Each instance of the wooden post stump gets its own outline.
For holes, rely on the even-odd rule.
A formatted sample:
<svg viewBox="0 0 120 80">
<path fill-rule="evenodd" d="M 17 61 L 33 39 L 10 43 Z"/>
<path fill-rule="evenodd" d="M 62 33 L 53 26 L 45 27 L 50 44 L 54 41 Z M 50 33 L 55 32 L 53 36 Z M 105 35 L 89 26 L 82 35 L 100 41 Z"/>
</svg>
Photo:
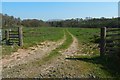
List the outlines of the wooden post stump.
<svg viewBox="0 0 120 80">
<path fill-rule="evenodd" d="M 6 41 L 6 45 L 9 45 L 9 30 L 5 30 L 5 35 Z"/>
<path fill-rule="evenodd" d="M 102 27 L 104 28 L 101 28 L 101 36 L 100 49 L 100 55 L 102 58 L 105 54 L 106 42 L 106 27 Z"/>
<path fill-rule="evenodd" d="M 23 36 L 22 31 L 22 27 L 18 27 L 19 39 L 19 46 L 23 46 Z"/>
</svg>

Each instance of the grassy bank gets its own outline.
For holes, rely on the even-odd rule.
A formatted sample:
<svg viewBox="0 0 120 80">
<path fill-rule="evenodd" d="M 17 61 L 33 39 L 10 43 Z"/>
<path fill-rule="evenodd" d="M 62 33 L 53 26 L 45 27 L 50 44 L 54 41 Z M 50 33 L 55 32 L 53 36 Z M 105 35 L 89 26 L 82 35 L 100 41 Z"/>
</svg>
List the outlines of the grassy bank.
<svg viewBox="0 0 120 80">
<path fill-rule="evenodd" d="M 23 27 L 23 39 L 24 43 L 23 47 L 20 47 L 16 45 L 10 46 L 3 45 L 2 50 L 3 55 L 7 55 L 12 53 L 10 52 L 14 52 L 17 51 L 18 48 L 25 48 L 23 49 L 39 44 L 39 43 L 47 40 L 52 41 L 56 41 L 62 38 L 64 34 L 63 29 L 61 28 L 47 27 L 38 27 L 34 28 L 30 27 Z"/>
</svg>

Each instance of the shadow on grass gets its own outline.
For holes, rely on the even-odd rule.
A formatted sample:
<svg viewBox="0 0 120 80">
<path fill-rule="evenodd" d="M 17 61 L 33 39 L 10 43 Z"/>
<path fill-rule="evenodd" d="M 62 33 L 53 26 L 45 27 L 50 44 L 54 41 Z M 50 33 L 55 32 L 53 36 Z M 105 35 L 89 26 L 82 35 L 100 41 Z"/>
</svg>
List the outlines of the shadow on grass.
<svg viewBox="0 0 120 80">
<path fill-rule="evenodd" d="M 93 57 L 86 57 L 72 58 L 67 58 L 65 59 L 72 60 L 78 60 L 87 62 L 95 64 L 99 64 L 103 66 L 104 67 L 100 67 L 100 68 L 105 70 L 111 74 L 111 76 L 116 77 L 120 77 L 120 63 L 117 59 L 116 61 L 115 58 L 106 57 L 106 56 L 102 58 L 99 56 L 95 56 Z"/>
</svg>

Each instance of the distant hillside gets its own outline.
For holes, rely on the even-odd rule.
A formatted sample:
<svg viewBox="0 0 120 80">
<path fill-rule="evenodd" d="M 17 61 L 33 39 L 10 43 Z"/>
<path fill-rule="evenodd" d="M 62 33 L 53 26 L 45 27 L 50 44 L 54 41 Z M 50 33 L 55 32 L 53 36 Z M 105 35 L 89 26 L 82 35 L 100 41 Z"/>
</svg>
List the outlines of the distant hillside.
<svg viewBox="0 0 120 80">
<path fill-rule="evenodd" d="M 47 22 L 59 21 L 64 21 L 61 19 L 49 19 Z"/>
</svg>

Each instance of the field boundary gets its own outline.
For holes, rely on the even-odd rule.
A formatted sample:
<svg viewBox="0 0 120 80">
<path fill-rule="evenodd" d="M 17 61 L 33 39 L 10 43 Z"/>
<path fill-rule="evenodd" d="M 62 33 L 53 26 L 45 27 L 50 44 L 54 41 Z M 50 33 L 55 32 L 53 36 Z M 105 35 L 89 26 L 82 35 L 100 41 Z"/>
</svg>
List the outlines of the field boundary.
<svg viewBox="0 0 120 80">
<path fill-rule="evenodd" d="M 5 37 L 2 41 L 6 40 L 5 41 L 6 45 L 9 45 L 18 44 L 18 46 L 23 46 L 23 33 L 21 25 L 20 27 L 18 27 L 6 29 L 4 35 L 5 33 Z"/>
<path fill-rule="evenodd" d="M 101 56 L 108 55 L 119 55 L 120 58 L 120 54 L 117 53 L 119 53 L 120 45 L 120 40 L 119 42 L 120 38 L 120 32 L 119 34 L 120 30 L 119 28 L 108 28 L 104 27 L 102 28 L 101 29 L 101 37 L 100 48 L 100 52 Z"/>
</svg>

